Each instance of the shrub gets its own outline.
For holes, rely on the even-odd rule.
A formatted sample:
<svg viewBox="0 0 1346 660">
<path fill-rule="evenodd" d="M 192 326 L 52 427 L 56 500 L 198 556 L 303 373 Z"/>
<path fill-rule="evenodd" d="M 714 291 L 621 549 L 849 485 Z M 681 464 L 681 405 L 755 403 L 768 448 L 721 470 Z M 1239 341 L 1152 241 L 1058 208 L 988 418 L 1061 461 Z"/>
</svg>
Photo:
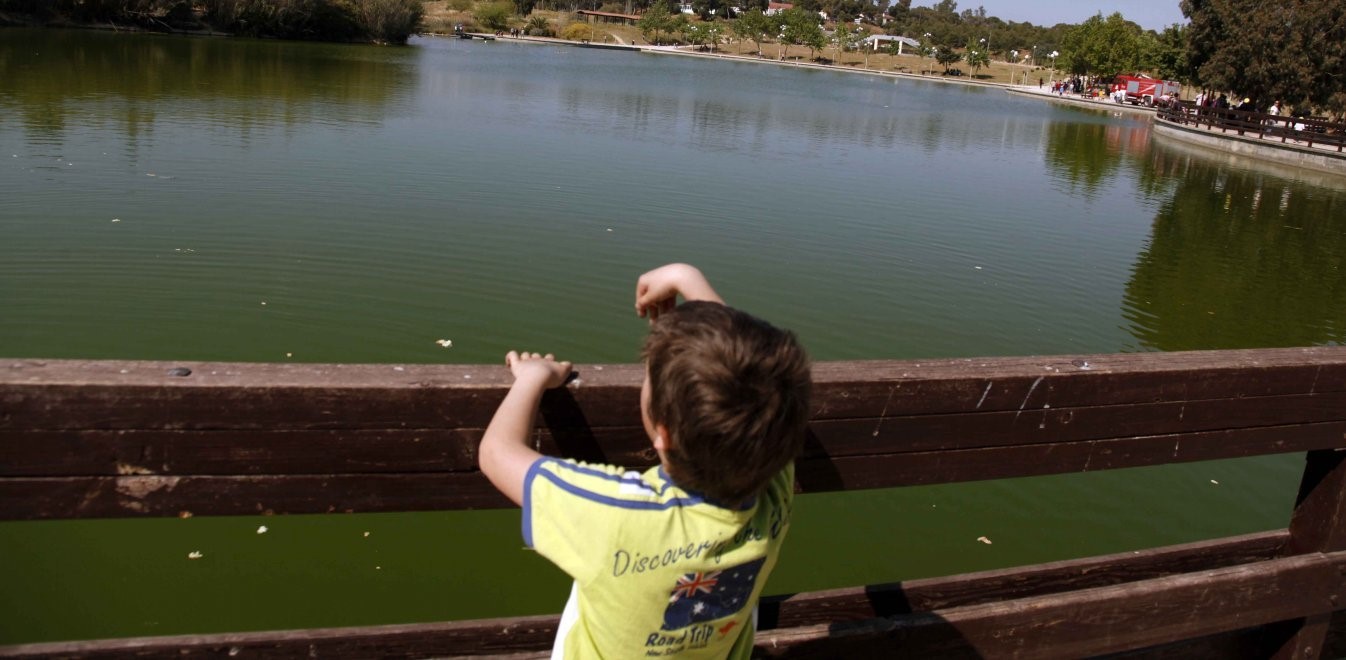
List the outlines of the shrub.
<svg viewBox="0 0 1346 660">
<path fill-rule="evenodd" d="M 508 28 L 508 22 L 511 15 L 512 5 L 505 2 L 494 2 L 478 6 L 474 14 L 475 19 L 483 28 L 493 31 L 502 31 Z"/>
<path fill-rule="evenodd" d="M 356 17 L 372 39 L 380 42 L 403 44 L 413 34 L 424 15 L 424 6 L 420 0 L 353 0 L 353 6 Z"/>
<path fill-rule="evenodd" d="M 574 41 L 593 41 L 594 37 L 594 30 L 590 25 L 583 23 L 576 22 L 571 24 L 565 28 L 561 34 L 561 38 Z"/>
<path fill-rule="evenodd" d="M 471 10 L 474 4 L 474 0 L 448 0 L 446 7 L 450 10 L 461 12 L 466 12 Z"/>
<path fill-rule="evenodd" d="M 251 36 L 344 41 L 372 41 L 404 43 L 423 19 L 424 10 L 422 0 L 194 0 L 28 0 L 0 0 L 0 8 L 20 10 L 41 8 L 45 4 L 54 14 L 78 21 L 118 20 L 153 27 L 197 27 L 194 8 L 199 8 L 206 23 L 215 28 Z"/>
<path fill-rule="evenodd" d="M 525 29 L 525 33 L 530 36 L 553 37 L 555 33 L 547 19 L 542 16 L 531 16 L 528 21 Z"/>
</svg>

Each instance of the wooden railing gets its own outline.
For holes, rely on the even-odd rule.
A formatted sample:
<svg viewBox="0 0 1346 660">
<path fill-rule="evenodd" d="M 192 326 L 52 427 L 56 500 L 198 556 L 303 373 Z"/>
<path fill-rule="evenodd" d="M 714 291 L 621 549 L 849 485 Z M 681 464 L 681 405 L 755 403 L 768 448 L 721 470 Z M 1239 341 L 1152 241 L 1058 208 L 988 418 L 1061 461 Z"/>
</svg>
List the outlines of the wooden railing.
<svg viewBox="0 0 1346 660">
<path fill-rule="evenodd" d="M 1195 126 L 1258 139 L 1266 139 L 1312 147 L 1318 145 L 1333 147 L 1340 153 L 1346 145 L 1346 123 L 1334 122 L 1319 118 L 1295 117 L 1212 107 L 1200 107 L 1188 101 L 1177 105 L 1163 104 L 1157 107 L 1156 118 L 1178 124 Z"/>
<path fill-rule="evenodd" d="M 817 364 L 811 439 L 798 464 L 798 491 L 809 493 L 1051 474 L 1304 451 L 1307 463 L 1289 529 L 1135 552 L 955 576 L 775 597 L 764 601 L 756 651 L 761 657 L 1076 657 L 1105 654 L 1147 657 L 1342 657 L 1346 651 L 1346 346 L 1298 349 Z M 476 444 L 510 380 L 504 368 L 476 366 L 300 365 L 4 360 L 0 362 L 0 519 L 436 510 L 507 506 L 475 467 Z M 0 646 L 3 657 L 177 657 L 181 655 L 404 657 L 498 654 L 545 657 L 555 631 L 556 616 L 420 624 Z M 587 365 L 571 387 L 547 394 L 534 440 L 543 451 L 637 467 L 654 461 L 638 417 L 639 365 Z"/>
</svg>

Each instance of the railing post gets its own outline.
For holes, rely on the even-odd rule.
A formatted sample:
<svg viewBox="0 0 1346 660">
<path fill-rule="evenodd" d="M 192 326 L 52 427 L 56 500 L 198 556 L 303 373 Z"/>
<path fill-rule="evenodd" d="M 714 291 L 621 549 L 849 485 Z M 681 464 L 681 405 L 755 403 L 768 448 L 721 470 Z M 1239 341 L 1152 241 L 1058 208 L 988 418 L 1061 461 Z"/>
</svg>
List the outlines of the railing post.
<svg viewBox="0 0 1346 660">
<path fill-rule="evenodd" d="M 1331 552 L 1346 549 L 1346 448 L 1308 451 L 1305 469 L 1290 526 L 1290 534 L 1285 553 L 1291 555 L 1318 552 Z M 1274 656 L 1279 660 L 1305 660 L 1320 657 L 1332 615 L 1328 613 L 1302 619 Z"/>
</svg>

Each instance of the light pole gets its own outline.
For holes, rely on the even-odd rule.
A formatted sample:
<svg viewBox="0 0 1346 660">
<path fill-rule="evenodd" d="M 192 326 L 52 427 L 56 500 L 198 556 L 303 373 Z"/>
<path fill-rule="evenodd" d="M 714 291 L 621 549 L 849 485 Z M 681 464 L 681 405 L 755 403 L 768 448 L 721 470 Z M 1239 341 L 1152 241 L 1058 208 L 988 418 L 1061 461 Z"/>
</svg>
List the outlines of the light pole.
<svg viewBox="0 0 1346 660">
<path fill-rule="evenodd" d="M 931 57 L 934 57 L 934 55 L 937 51 L 937 47 L 932 46 L 928 49 L 931 54 Z M 924 40 L 928 42 L 932 37 L 932 33 L 926 32 L 928 33 L 924 33 Z M 928 73 L 932 73 L 932 68 L 926 72 Z"/>
</svg>

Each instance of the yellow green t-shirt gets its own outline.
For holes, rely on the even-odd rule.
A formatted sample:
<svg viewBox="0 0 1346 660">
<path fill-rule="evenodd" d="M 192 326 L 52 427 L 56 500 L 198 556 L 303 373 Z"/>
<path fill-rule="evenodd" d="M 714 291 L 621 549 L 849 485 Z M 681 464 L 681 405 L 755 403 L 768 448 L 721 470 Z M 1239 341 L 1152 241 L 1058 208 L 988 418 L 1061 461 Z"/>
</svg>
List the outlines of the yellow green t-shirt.
<svg viewBox="0 0 1346 660">
<path fill-rule="evenodd" d="M 793 463 L 777 474 L 759 496 L 739 509 L 724 508 L 673 483 L 659 466 L 640 474 L 617 467 L 544 457 L 531 465 L 524 482 L 523 527 L 524 542 L 575 579 L 579 618 L 563 640 L 566 659 L 672 657 L 682 660 L 749 657 L 753 641 L 752 610 L 773 567 L 790 521 L 794 472 Z"/>
</svg>

